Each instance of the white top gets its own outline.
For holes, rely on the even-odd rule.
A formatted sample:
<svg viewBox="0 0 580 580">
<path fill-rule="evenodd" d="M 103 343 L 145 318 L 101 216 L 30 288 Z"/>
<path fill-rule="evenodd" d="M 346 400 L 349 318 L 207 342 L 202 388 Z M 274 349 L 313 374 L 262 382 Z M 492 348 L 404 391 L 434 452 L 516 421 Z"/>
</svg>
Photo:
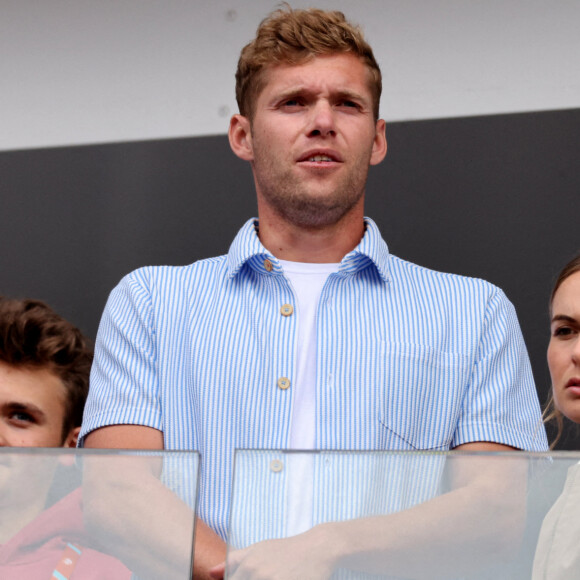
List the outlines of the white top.
<svg viewBox="0 0 580 580">
<path fill-rule="evenodd" d="M 315 445 L 316 387 L 316 315 L 318 303 L 324 285 L 329 275 L 339 270 L 339 263 L 326 264 L 279 261 L 293 289 L 296 299 L 295 310 L 299 318 L 295 382 L 294 383 L 293 404 L 290 439 L 290 448 L 301 450 L 313 449 Z M 287 535 L 294 535 L 312 528 L 312 505 L 313 489 L 312 456 L 298 454 L 288 457 L 288 467 L 289 471 Z"/>
<path fill-rule="evenodd" d="M 293 262 L 280 260 L 281 265 L 292 286 L 296 299 L 295 310 L 299 318 L 295 381 L 294 380 L 293 406 L 291 426 L 290 449 L 311 449 L 315 448 L 316 386 L 316 313 L 319 300 L 323 287 L 329 275 L 338 271 L 340 263 L 325 264 Z"/>
</svg>

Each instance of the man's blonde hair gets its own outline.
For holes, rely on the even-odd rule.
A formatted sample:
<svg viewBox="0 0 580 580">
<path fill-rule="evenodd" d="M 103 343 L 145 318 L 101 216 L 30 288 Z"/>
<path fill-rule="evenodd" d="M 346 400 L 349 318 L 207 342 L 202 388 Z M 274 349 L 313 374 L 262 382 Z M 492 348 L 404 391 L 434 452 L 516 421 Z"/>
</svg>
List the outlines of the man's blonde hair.
<svg viewBox="0 0 580 580">
<path fill-rule="evenodd" d="M 292 9 L 288 5 L 283 9 L 276 10 L 260 23 L 255 38 L 242 49 L 236 74 L 236 97 L 240 113 L 252 120 L 256 101 L 266 82 L 264 72 L 268 67 L 284 64 L 300 64 L 317 56 L 345 53 L 349 53 L 359 57 L 369 70 L 369 87 L 372 93 L 374 118 L 378 120 L 379 104 L 382 88 L 381 72 L 370 46 L 365 40 L 359 27 L 348 22 L 342 12 L 313 9 Z"/>
</svg>

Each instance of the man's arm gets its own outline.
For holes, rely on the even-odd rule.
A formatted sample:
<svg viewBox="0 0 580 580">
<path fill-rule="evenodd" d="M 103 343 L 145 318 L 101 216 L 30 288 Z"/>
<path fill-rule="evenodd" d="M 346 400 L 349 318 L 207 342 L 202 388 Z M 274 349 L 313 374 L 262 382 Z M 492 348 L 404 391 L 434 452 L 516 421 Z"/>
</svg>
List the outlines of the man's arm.
<svg viewBox="0 0 580 580">
<path fill-rule="evenodd" d="M 85 448 L 114 449 L 131 449 L 160 450 L 164 450 L 163 439 L 163 433 L 156 429 L 139 425 L 113 425 L 97 429 L 86 436 L 84 446 Z"/>
<path fill-rule="evenodd" d="M 171 569 L 156 568 L 152 575 L 151 560 L 163 563 L 177 562 L 177 569 L 183 570 L 183 539 L 190 537 L 192 517 L 191 509 L 158 480 L 159 473 L 152 471 L 153 462 L 147 461 L 139 464 L 131 461 L 129 474 L 126 469 L 122 474 L 102 469 L 102 465 L 92 470 L 90 462 L 85 478 L 87 490 L 92 490 L 93 508 L 87 512 L 92 518 L 93 526 L 106 528 L 108 533 L 104 535 L 110 542 L 107 549 L 126 563 L 133 570 L 144 578 L 155 577 L 172 578 Z M 163 433 L 157 429 L 136 425 L 114 425 L 97 429 L 86 436 L 85 448 L 97 448 L 163 450 Z M 225 559 L 226 547 L 222 539 L 198 517 L 196 524 L 194 555 L 194 580 L 209 580 L 208 569 Z M 117 536 L 115 525 L 119 520 L 118 514 L 124 511 L 133 514 L 146 514 L 148 525 L 143 527 L 141 522 L 135 522 L 134 538 L 139 541 L 132 543 L 126 540 L 127 529 L 119 527 Z M 151 521 L 156 521 L 155 530 L 169 529 L 171 533 L 149 537 L 144 532 L 152 527 Z M 108 486 L 113 486 L 125 493 L 107 493 Z M 168 522 L 166 526 L 156 522 Z M 122 477 L 122 486 L 117 485 Z M 90 507 L 91 493 L 88 497 Z"/>
<path fill-rule="evenodd" d="M 516 450 L 514 448 L 509 446 L 492 442 L 474 442 L 470 443 L 467 443 L 460 445 L 453 449 L 453 451 L 476 452 L 503 452 L 507 451 Z"/>
<path fill-rule="evenodd" d="M 335 569 L 342 568 L 387 576 L 419 578 L 455 577 L 476 570 L 498 554 L 509 558 L 518 542 L 523 528 L 525 511 L 526 461 L 514 453 L 513 458 L 456 454 L 452 462 L 451 491 L 407 510 L 387 515 L 320 524 L 300 535 L 280 540 L 269 540 L 232 553 L 227 561 L 232 580 L 244 579 L 259 580 L 288 580 L 302 577 L 329 578 Z M 494 452 L 511 450 L 508 446 L 486 442 L 475 442 L 459 446 L 456 450 L 467 452 Z M 213 578 L 222 578 L 225 568 L 224 564 L 212 570 Z"/>
<path fill-rule="evenodd" d="M 455 428 L 452 446 L 460 449 L 463 442 L 478 441 L 492 441 L 531 451 L 548 451 L 548 445 L 530 362 L 514 306 L 499 288 L 492 286 L 492 292 L 488 298 L 476 352 L 458 423 Z"/>
</svg>

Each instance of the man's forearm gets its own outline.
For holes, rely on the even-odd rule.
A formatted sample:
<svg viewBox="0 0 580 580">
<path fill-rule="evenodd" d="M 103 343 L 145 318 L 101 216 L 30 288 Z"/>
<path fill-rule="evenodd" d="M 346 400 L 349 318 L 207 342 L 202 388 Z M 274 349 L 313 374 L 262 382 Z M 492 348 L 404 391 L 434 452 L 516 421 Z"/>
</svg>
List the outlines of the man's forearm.
<svg viewBox="0 0 580 580">
<path fill-rule="evenodd" d="M 198 518 L 196 522 L 196 528 L 194 548 L 194 580 L 210 580 L 209 570 L 225 560 L 226 554 L 226 543 L 206 524 L 202 520 Z"/>
<path fill-rule="evenodd" d="M 143 578 L 163 578 L 184 577 L 184 570 L 188 569 L 192 548 L 191 543 L 194 518 L 193 511 L 159 480 L 161 468 L 161 458 L 149 457 L 137 458 L 118 456 L 90 457 L 85 464 L 86 518 L 94 533 L 104 540 L 108 552 L 116 556 Z M 114 425 L 97 430 L 89 434 L 86 440 L 86 447 L 101 448 L 163 450 L 163 435 L 160 431 L 146 427 L 131 425 Z M 216 533 L 198 518 L 195 523 L 194 576 L 195 580 L 205 580 L 209 578 L 208 569 L 225 559 L 226 545 Z"/>
<path fill-rule="evenodd" d="M 265 579 L 271 578 L 288 579 L 303 577 L 329 578 L 335 569 L 344 568 L 378 575 L 425 579 L 454 577 L 475 571 L 486 565 L 509 558 L 518 549 L 524 525 L 527 472 L 526 459 L 513 452 L 513 456 L 475 456 L 457 454 L 448 459 L 453 464 L 450 491 L 409 509 L 392 514 L 321 524 L 302 534 L 281 540 L 269 540 L 232 553 L 228 559 L 228 569 L 234 580 L 238 578 Z"/>
</svg>

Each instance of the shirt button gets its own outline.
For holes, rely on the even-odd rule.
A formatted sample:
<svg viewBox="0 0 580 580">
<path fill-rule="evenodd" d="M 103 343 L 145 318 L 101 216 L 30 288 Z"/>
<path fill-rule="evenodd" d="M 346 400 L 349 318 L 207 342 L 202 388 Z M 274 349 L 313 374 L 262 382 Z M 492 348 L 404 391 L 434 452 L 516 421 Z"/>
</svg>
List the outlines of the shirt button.
<svg viewBox="0 0 580 580">
<path fill-rule="evenodd" d="M 264 266 L 267 271 L 270 272 L 273 270 L 273 266 L 272 262 L 268 259 L 265 259 L 264 262 Z"/>
<path fill-rule="evenodd" d="M 275 459 L 270 462 L 270 468 L 272 472 L 277 473 L 283 470 L 283 462 L 280 460 Z"/>
<path fill-rule="evenodd" d="M 290 386 L 290 381 L 288 378 L 284 377 L 280 377 L 277 382 L 277 384 L 280 389 L 285 390 L 289 388 Z"/>
<path fill-rule="evenodd" d="M 289 304 L 285 304 L 281 307 L 280 311 L 283 316 L 287 317 L 292 315 L 293 313 L 293 306 Z"/>
</svg>

